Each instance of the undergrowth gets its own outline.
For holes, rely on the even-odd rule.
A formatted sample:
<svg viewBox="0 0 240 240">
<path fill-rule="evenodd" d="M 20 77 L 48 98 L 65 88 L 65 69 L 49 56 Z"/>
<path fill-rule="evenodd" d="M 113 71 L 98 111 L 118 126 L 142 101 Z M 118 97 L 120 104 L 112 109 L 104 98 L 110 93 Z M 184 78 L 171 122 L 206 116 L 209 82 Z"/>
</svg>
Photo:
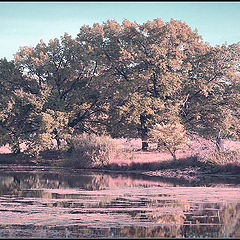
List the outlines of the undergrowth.
<svg viewBox="0 0 240 240">
<path fill-rule="evenodd" d="M 116 158 L 120 154 L 121 150 L 117 143 L 109 136 L 99 136 L 95 134 L 90 134 L 84 133 L 80 135 L 77 135 L 72 138 L 73 150 L 67 157 L 67 162 L 65 163 L 69 166 L 86 168 L 93 167 L 101 167 L 108 164 L 110 160 Z"/>
</svg>

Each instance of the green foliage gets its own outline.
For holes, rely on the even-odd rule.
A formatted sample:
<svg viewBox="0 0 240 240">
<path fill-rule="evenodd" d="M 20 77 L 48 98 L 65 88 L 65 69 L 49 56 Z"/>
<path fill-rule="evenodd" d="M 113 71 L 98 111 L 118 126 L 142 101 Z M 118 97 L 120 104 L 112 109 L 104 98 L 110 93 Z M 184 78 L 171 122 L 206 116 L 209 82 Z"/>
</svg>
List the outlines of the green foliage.
<svg viewBox="0 0 240 240">
<path fill-rule="evenodd" d="M 240 80 L 238 64 L 239 60 L 239 44 L 234 44 L 229 46 L 220 46 L 209 48 L 205 54 L 199 56 L 191 62 L 192 68 L 187 79 L 188 83 L 184 85 L 183 96 L 185 95 L 185 99 L 181 109 L 181 117 L 187 131 L 190 131 L 208 139 L 215 139 L 221 131 L 221 137 L 228 138 L 239 139 L 240 118 L 239 117 L 239 100 L 240 94 L 239 89 L 239 84 Z"/>
<path fill-rule="evenodd" d="M 26 139 L 29 132 L 29 128 L 28 123 L 30 116 L 30 114 L 34 106 L 31 102 L 29 97 L 24 97 L 22 89 L 27 88 L 26 83 L 19 68 L 16 67 L 13 61 L 8 62 L 6 59 L 0 59 L 0 88 L 1 92 L 0 101 L 0 144 L 4 145 L 8 143 L 11 147 L 14 153 L 19 153 L 20 149 L 19 144 L 25 139 Z"/>
<path fill-rule="evenodd" d="M 119 132 L 119 125 L 125 127 L 126 131 L 132 137 L 140 137 L 146 141 L 149 128 L 158 123 L 165 117 L 164 121 L 168 121 L 169 116 L 165 114 L 170 112 L 181 102 L 176 97 L 180 89 L 182 80 L 185 76 L 189 68 L 188 59 L 188 54 L 185 50 L 190 47 L 193 51 L 201 45 L 198 35 L 193 33 L 189 27 L 178 21 L 174 21 L 164 24 L 159 18 L 151 22 L 149 21 L 141 25 L 136 23 L 132 23 L 126 20 L 120 25 L 114 22 L 109 22 L 105 23 L 105 27 L 110 25 L 111 31 L 115 30 L 114 35 L 109 36 L 109 42 L 113 44 L 114 48 L 114 52 L 109 48 L 104 51 L 114 65 L 114 69 L 125 92 L 122 93 L 122 104 L 118 108 L 118 112 L 113 108 L 109 115 L 118 114 L 119 123 L 117 130 Z M 189 46 L 188 40 L 194 36 L 191 46 Z M 186 33 L 184 36 L 177 33 L 180 30 Z M 131 129 L 134 128 L 135 132 L 131 131 L 125 126 L 130 126 Z M 119 32 L 117 41 L 116 42 L 117 32 Z M 116 54 L 117 48 L 120 52 Z"/>
<path fill-rule="evenodd" d="M 73 130 L 68 126 L 68 117 L 66 113 L 58 111 L 54 111 L 47 108 L 46 112 L 42 112 L 36 116 L 38 119 L 38 125 L 37 129 L 34 134 L 33 134 L 28 138 L 26 154 L 27 153 L 31 155 L 39 156 L 40 152 L 46 150 L 55 149 L 64 151 L 68 150 L 69 146 L 68 147 L 67 142 L 71 138 Z M 57 140 L 56 146 L 54 145 L 53 140 Z"/>
<path fill-rule="evenodd" d="M 28 145 L 28 153 L 38 155 L 40 151 L 54 148 L 52 140 L 57 140 L 57 149 L 66 151 L 71 145 L 71 135 L 84 133 L 109 134 L 114 137 L 141 137 L 143 142 L 147 142 L 151 136 L 157 141 L 161 138 L 167 149 L 176 158 L 175 153 L 185 141 L 183 136 L 176 134 L 188 132 L 194 133 L 208 139 L 214 139 L 221 133 L 221 138 L 232 138 L 238 140 L 240 136 L 240 81 L 239 68 L 240 48 L 239 44 L 225 45 L 213 47 L 202 41 L 201 37 L 186 24 L 172 19 L 165 24 L 160 18 L 140 24 L 126 20 L 120 24 L 110 19 L 102 24 L 97 23 L 92 26 L 82 26 L 78 35 L 74 38 L 67 34 L 45 43 L 41 40 L 35 47 L 21 47 L 15 56 L 15 60 L 10 62 L 5 59 L 0 60 L 0 89 L 2 93 L 0 97 L 0 144 L 9 143 L 15 152 L 19 152 L 19 144 L 25 141 Z M 157 128 L 162 124 L 166 124 L 165 130 Z M 156 126 L 155 132 L 149 133 Z"/>
<path fill-rule="evenodd" d="M 73 151 L 71 152 L 68 164 L 77 167 L 100 167 L 105 165 L 109 163 L 110 160 L 118 156 L 118 155 L 121 151 L 119 147 L 116 143 L 111 137 L 107 136 L 98 136 L 94 134 L 90 134 L 84 133 L 83 134 L 74 136 L 72 137 Z"/>
</svg>

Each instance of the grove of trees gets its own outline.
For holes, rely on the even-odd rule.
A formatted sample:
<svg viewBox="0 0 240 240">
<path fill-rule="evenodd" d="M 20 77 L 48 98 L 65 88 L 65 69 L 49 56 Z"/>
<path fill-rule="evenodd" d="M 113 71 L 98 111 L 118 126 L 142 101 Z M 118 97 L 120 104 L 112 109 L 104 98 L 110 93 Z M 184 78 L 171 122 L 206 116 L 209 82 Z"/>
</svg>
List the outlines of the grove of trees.
<svg viewBox="0 0 240 240">
<path fill-rule="evenodd" d="M 121 137 L 142 138 L 142 150 L 148 149 L 148 142 L 154 139 L 158 141 L 159 145 L 165 147 L 175 156 L 175 152 L 181 144 L 185 142 L 187 135 L 195 134 L 208 139 L 231 138 L 239 141 L 240 135 L 240 43 L 214 47 L 203 41 L 197 30 L 193 31 L 186 23 L 174 20 L 164 23 L 160 18 L 140 24 L 126 20 L 120 24 L 112 20 L 91 26 L 83 25 L 75 39 L 66 33 L 59 39 L 55 38 L 46 44 L 42 40 L 34 47 L 20 47 L 13 61 L 0 60 L 0 145 L 10 144 L 14 153 L 20 153 L 20 144 L 24 142 L 29 146 L 26 152 L 37 155 L 40 151 L 54 148 L 52 139 L 56 140 L 58 149 L 70 150 L 72 136 L 83 132 L 109 135 L 115 138 Z"/>
</svg>

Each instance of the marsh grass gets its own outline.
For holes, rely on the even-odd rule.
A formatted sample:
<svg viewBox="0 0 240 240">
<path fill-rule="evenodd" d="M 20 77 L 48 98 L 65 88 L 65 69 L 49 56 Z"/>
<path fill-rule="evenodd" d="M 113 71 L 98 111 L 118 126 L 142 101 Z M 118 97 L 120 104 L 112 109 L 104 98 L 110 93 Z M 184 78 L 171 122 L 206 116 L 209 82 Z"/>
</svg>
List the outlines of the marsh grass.
<svg viewBox="0 0 240 240">
<path fill-rule="evenodd" d="M 224 151 L 218 152 L 216 151 L 214 152 L 204 159 L 201 161 L 206 165 L 207 165 L 212 168 L 212 171 L 215 172 L 220 172 L 224 173 L 229 172 L 235 174 L 240 174 L 240 152 L 238 151 L 232 150 L 226 150 Z"/>
<path fill-rule="evenodd" d="M 215 152 L 211 154 L 207 157 L 207 161 L 211 164 L 225 165 L 228 164 L 238 164 L 239 160 L 239 153 L 236 151 L 223 151 L 219 152 Z"/>
<path fill-rule="evenodd" d="M 129 164 L 117 164 L 116 162 L 108 164 L 109 165 L 104 166 L 104 169 L 119 170 L 126 170 L 131 171 L 138 170 L 149 171 L 153 171 L 165 169 L 172 169 L 179 168 L 179 169 L 191 166 L 194 167 L 198 166 L 202 166 L 202 162 L 199 162 L 196 157 L 190 157 L 186 158 L 182 158 L 176 161 L 171 159 L 169 160 L 154 162 L 133 162 Z"/>
</svg>

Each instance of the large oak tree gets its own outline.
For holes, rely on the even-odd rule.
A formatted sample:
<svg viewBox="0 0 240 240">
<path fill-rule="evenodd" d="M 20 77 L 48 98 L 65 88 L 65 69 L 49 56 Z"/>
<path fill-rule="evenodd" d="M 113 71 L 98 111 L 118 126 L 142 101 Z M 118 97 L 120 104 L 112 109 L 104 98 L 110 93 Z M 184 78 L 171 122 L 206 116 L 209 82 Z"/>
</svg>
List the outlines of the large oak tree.
<svg viewBox="0 0 240 240">
<path fill-rule="evenodd" d="M 218 46 L 213 47 L 203 41 L 200 35 L 185 23 L 174 20 L 164 23 L 160 18 L 140 24 L 125 20 L 120 24 L 112 20 L 90 26 L 82 26 L 77 37 L 73 38 L 67 34 L 58 39 L 50 40 L 47 44 L 42 41 L 34 47 L 23 47 L 16 53 L 14 62 L 1 61 L 0 65 L 1 75 L 1 88 L 6 90 L 6 94 L 1 95 L 1 130 L 4 136 L 11 135 L 17 138 L 14 142 L 21 142 L 27 140 L 30 148 L 35 152 L 52 147 L 52 140 L 56 139 L 58 148 L 64 147 L 63 140 L 69 143 L 72 134 L 84 132 L 107 133 L 115 137 L 140 137 L 143 143 L 142 150 L 147 149 L 149 138 L 149 131 L 160 125 L 169 126 L 181 126 L 189 133 L 197 134 L 206 138 L 229 137 L 239 138 L 239 59 L 240 53 L 238 44 Z M 171 142 L 171 148 L 176 149 L 171 141 L 167 137 L 166 127 L 163 142 Z M 169 134 L 178 130 L 170 129 Z M 17 126 L 21 126 L 21 131 L 17 131 Z"/>
</svg>

